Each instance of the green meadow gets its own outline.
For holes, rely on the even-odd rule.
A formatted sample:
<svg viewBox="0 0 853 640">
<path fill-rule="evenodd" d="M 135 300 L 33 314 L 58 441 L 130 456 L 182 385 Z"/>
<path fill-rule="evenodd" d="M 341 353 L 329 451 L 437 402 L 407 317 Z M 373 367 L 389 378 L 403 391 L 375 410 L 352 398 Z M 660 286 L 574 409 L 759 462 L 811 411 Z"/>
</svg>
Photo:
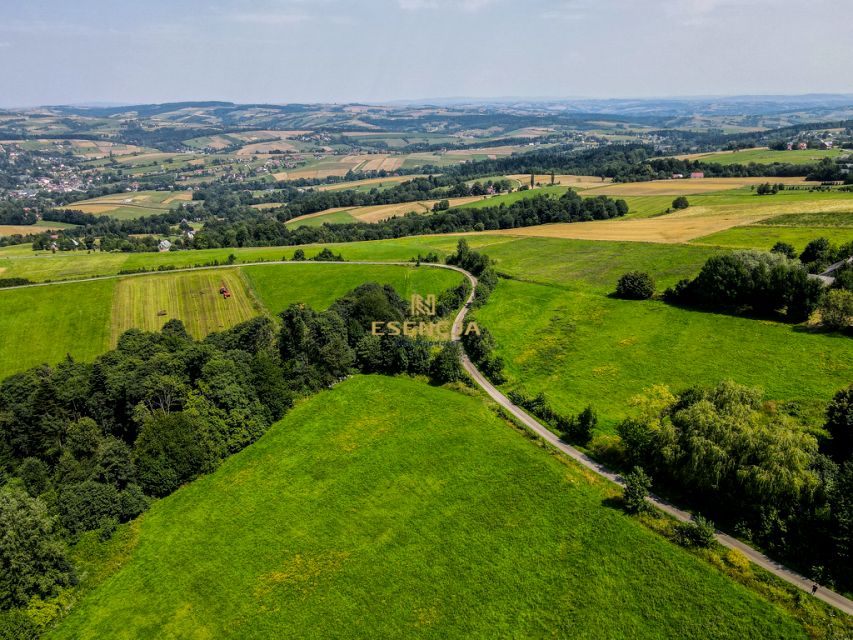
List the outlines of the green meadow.
<svg viewBox="0 0 853 640">
<path fill-rule="evenodd" d="M 822 237 L 829 239 L 833 244 L 843 244 L 853 241 L 853 228 L 837 226 L 833 227 L 813 227 L 773 226 L 765 224 L 734 227 L 727 230 L 692 240 L 691 243 L 736 249 L 748 249 L 769 250 L 778 242 L 786 242 L 795 247 L 798 251 L 802 251 L 811 240 Z"/>
<path fill-rule="evenodd" d="M 111 324 L 111 308 L 117 281 L 106 280 L 86 283 L 72 283 L 55 286 L 0 290 L 0 379 L 41 363 L 56 364 L 68 355 L 79 360 L 91 360 L 109 348 Z"/>
<path fill-rule="evenodd" d="M 276 265 L 146 275 L 88 282 L 56 284 L 38 287 L 0 290 L 0 378 L 43 363 L 55 364 L 68 354 L 79 360 L 90 360 L 108 350 L 122 331 L 132 328 L 156 330 L 172 317 L 183 320 L 194 337 L 201 338 L 210 332 L 224 329 L 260 313 L 278 313 L 290 304 L 300 302 L 322 309 L 355 287 L 368 281 L 393 285 L 401 296 L 436 294 L 459 283 L 462 276 L 449 270 L 377 265 L 345 265 L 325 263 Z M 223 282 L 231 289 L 232 297 L 226 301 L 217 291 Z"/>
<path fill-rule="evenodd" d="M 326 224 L 341 224 L 358 222 L 358 220 L 347 211 L 335 211 L 330 213 L 306 218 L 306 217 L 297 218 L 289 221 L 284 225 L 290 228 L 295 228 L 304 226 L 311 227 L 317 227 Z"/>
<path fill-rule="evenodd" d="M 699 160 L 703 162 L 726 165 L 739 164 L 748 164 L 752 163 L 761 164 L 783 163 L 790 164 L 814 164 L 825 158 L 837 158 L 845 154 L 850 154 L 849 150 L 835 149 L 826 150 L 822 149 L 790 150 L 772 150 L 764 148 L 746 149 L 733 152 L 711 153 L 704 155 L 693 155 L 689 157 L 693 160 Z"/>
<path fill-rule="evenodd" d="M 255 444 L 225 461 L 219 469 L 155 503 L 123 536 L 130 542 L 111 574 L 89 563 L 96 583 L 47 637 L 58 639 L 143 638 L 493 638 L 497 637 L 648 638 L 807 638 L 806 631 L 785 612 L 611 506 L 616 489 L 531 442 L 496 416 L 480 398 L 402 378 L 357 376 L 298 405 Z"/>
<path fill-rule="evenodd" d="M 559 411 L 576 413 L 591 404 L 599 414 L 601 431 L 609 432 L 630 413 L 630 399 L 655 384 L 666 384 L 675 392 L 695 384 L 712 385 L 724 378 L 763 388 L 768 399 L 797 404 L 797 411 L 814 424 L 820 424 L 826 403 L 853 378 L 853 341 L 843 335 L 818 333 L 782 323 L 677 308 L 659 301 L 627 301 L 610 298 L 605 290 L 579 285 L 566 289 L 560 286 L 511 281 L 501 281 L 486 306 L 476 312 L 476 319 L 493 333 L 497 344 L 496 352 L 506 360 L 507 389 L 522 389 L 533 395 L 543 390 Z"/>
</svg>

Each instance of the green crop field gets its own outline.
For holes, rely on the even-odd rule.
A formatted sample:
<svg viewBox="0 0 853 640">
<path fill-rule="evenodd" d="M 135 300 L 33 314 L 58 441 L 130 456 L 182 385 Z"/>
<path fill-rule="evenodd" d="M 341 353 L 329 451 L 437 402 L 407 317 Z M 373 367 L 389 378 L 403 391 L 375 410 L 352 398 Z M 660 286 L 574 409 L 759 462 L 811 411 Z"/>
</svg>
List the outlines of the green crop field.
<svg viewBox="0 0 853 640">
<path fill-rule="evenodd" d="M 758 223 L 762 225 L 777 226 L 804 227 L 853 227 L 853 212 L 847 212 L 829 213 L 822 213 L 786 214 L 764 220 Z"/>
<path fill-rule="evenodd" d="M 86 595 L 48 637 L 59 639 L 197 637 L 283 638 L 493 638 L 497 637 L 650 638 L 806 638 L 806 633 L 789 615 L 608 505 L 616 489 L 541 449 L 496 417 L 479 398 L 401 378 L 358 376 L 299 405 L 257 443 L 224 462 L 220 469 L 159 501 L 137 522 L 134 546 L 101 585 Z"/>
<path fill-rule="evenodd" d="M 736 227 L 717 233 L 692 240 L 691 243 L 737 249 L 747 249 L 770 250 L 776 242 L 782 241 L 792 245 L 801 252 L 810 241 L 820 237 L 825 237 L 835 244 L 842 244 L 853 241 L 853 228 L 845 227 L 800 227 L 757 225 Z"/>
<path fill-rule="evenodd" d="M 765 149 L 745 149 L 740 151 L 690 155 L 690 159 L 704 162 L 727 165 L 756 163 L 761 164 L 781 163 L 796 164 L 813 164 L 824 158 L 837 158 L 851 152 L 847 150 L 838 149 L 822 150 L 809 149 L 805 150 L 780 151 Z"/>
<path fill-rule="evenodd" d="M 287 264 L 158 274 L 18 289 L 0 289 L 0 378 L 42 363 L 54 364 L 69 354 L 77 359 L 90 360 L 115 345 L 120 334 L 130 328 L 157 330 L 169 319 L 181 319 L 193 337 L 201 338 L 213 331 L 218 331 L 265 312 L 278 313 L 291 303 L 304 302 L 317 308 L 325 308 L 339 297 L 364 282 L 390 284 L 405 298 L 416 292 L 421 294 L 438 293 L 459 283 L 462 276 L 449 270 L 411 267 L 333 264 Z M 218 292 L 224 282 L 233 296 L 226 300 Z"/>
</svg>

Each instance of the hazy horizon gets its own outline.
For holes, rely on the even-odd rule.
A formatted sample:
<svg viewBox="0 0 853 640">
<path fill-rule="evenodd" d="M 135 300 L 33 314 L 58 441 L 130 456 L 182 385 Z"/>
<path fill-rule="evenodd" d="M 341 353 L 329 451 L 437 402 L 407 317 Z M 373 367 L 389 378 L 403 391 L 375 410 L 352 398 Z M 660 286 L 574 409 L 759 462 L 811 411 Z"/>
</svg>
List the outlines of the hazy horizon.
<svg viewBox="0 0 853 640">
<path fill-rule="evenodd" d="M 104 103 L 133 104 L 218 100 L 240 103 L 387 103 L 452 99 L 497 100 L 497 96 L 552 100 L 701 98 L 752 95 L 850 94 L 853 88 L 840 72 L 853 60 L 853 41 L 845 32 L 853 20 L 853 4 L 836 0 L 815 0 L 806 11 L 795 0 L 544 0 L 534 8 L 515 0 L 202 0 L 121 4 L 100 0 L 32 0 L 0 9 L 0 80 L 5 88 L 0 103 L 7 107 Z"/>
</svg>

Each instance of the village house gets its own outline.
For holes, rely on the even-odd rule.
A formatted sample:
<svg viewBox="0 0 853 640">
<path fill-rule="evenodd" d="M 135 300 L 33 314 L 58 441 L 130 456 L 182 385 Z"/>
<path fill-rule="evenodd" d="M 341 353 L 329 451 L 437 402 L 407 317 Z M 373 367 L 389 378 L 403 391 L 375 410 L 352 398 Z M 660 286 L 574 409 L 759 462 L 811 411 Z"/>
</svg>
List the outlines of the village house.
<svg viewBox="0 0 853 640">
<path fill-rule="evenodd" d="M 705 176 L 704 172 L 698 171 L 700 172 L 693 172 L 690 174 L 690 178 L 693 179 L 703 179 Z"/>
</svg>

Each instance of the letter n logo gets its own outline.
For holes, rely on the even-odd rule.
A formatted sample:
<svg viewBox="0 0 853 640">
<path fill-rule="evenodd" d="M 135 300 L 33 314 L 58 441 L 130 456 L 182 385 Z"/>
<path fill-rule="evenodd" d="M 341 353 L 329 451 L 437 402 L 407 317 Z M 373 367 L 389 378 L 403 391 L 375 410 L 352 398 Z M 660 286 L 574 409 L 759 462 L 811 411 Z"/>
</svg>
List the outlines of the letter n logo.
<svg viewBox="0 0 853 640">
<path fill-rule="evenodd" d="M 434 316 L 436 313 L 436 297 L 432 294 L 427 295 L 425 298 L 417 294 L 413 294 L 411 298 L 411 316 Z"/>
</svg>

